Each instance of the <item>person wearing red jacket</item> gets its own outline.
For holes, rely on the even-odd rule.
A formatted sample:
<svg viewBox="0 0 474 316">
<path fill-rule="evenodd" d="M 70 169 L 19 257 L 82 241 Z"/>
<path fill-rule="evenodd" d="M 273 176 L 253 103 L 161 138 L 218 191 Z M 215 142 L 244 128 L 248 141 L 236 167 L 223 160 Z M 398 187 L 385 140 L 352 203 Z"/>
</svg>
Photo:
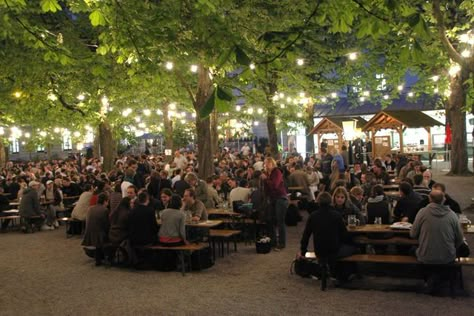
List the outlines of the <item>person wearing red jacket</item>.
<svg viewBox="0 0 474 316">
<path fill-rule="evenodd" d="M 264 163 L 265 172 L 260 176 L 264 182 L 265 193 L 270 205 L 271 229 L 270 227 L 271 233 L 272 244 L 277 251 L 286 247 L 286 229 L 285 220 L 288 203 L 287 191 L 283 179 L 283 175 L 281 171 L 277 166 L 275 160 L 270 157 L 266 157 Z"/>
</svg>

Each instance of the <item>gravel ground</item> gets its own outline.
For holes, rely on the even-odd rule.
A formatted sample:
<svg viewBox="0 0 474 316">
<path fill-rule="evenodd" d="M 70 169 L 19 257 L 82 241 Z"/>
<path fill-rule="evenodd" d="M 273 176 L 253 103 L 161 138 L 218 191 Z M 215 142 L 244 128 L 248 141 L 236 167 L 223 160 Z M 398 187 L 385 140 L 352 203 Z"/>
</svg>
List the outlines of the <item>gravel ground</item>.
<svg viewBox="0 0 474 316">
<path fill-rule="evenodd" d="M 365 277 L 355 283 L 368 290 L 353 290 L 330 287 L 326 292 L 320 292 L 318 280 L 305 279 L 289 274 L 290 263 L 298 249 L 303 223 L 295 227 L 288 227 L 288 246 L 284 251 L 261 255 L 256 255 L 254 246 L 239 244 L 239 251 L 223 258 L 218 258 L 214 267 L 204 271 L 189 273 L 184 276 L 176 272 L 138 271 L 106 267 L 95 267 L 93 261 L 83 253 L 79 238 L 65 239 L 64 226 L 55 231 L 24 235 L 18 232 L 11 232 L 0 235 L 0 315 L 97 315 L 206 314 L 210 315 L 225 314 L 265 315 L 270 314 L 372 315 L 376 314 L 399 315 L 473 315 L 474 301 L 470 296 L 470 285 L 474 280 L 474 270 L 468 266 L 464 270 L 464 280 L 467 294 L 454 300 L 448 297 L 434 297 L 410 291 L 370 290 L 395 288 L 403 285 L 420 286 L 422 281 L 380 277 Z M 445 182 L 451 195 L 460 202 L 463 208 L 470 206 L 474 185 L 474 177 L 455 178 L 436 175 L 435 180 Z M 468 210 L 467 215 L 474 220 L 474 212 Z M 474 245 L 474 237 L 469 236 L 470 245 Z"/>
</svg>

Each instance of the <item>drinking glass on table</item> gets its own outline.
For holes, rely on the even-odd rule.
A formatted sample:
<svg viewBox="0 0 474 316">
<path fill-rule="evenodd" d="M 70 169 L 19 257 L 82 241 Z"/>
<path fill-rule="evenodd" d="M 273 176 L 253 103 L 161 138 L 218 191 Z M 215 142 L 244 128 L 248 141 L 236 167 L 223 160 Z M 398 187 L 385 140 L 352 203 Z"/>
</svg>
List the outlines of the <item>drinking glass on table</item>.
<svg viewBox="0 0 474 316">
<path fill-rule="evenodd" d="M 359 225 L 360 221 L 356 218 L 356 215 L 348 215 L 348 226 L 352 228 L 357 227 L 355 226 Z"/>
<path fill-rule="evenodd" d="M 380 217 L 375 217 L 374 224 L 379 225 L 383 224 L 382 223 L 382 218 Z"/>
</svg>

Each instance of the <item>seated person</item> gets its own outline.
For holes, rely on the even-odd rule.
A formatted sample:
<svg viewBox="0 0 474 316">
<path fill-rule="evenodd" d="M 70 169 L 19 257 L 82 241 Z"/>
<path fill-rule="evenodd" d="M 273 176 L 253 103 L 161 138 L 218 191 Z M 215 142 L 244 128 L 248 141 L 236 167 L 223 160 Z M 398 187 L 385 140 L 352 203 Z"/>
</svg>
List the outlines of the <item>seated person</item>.
<svg viewBox="0 0 474 316">
<path fill-rule="evenodd" d="M 184 191 L 182 201 L 183 203 L 182 210 L 190 213 L 193 221 L 207 221 L 208 217 L 207 211 L 202 201 L 196 199 L 194 189 L 189 188 Z"/>
<path fill-rule="evenodd" d="M 95 254 L 96 266 L 101 265 L 104 258 L 104 246 L 108 243 L 109 221 L 109 212 L 107 207 L 109 200 L 108 194 L 103 192 L 98 195 L 97 204 L 91 207 L 87 215 L 86 221 L 87 225 L 82 244 L 84 246 L 92 246 L 96 248 Z"/>
<path fill-rule="evenodd" d="M 234 201 L 241 201 L 245 203 L 249 203 L 250 195 L 251 191 L 248 186 L 248 181 L 242 178 L 239 182 L 239 186 L 235 188 L 233 188 L 229 194 L 229 201 L 231 206 L 232 206 Z"/>
<path fill-rule="evenodd" d="M 424 183 L 424 179 L 422 174 L 415 174 L 413 178 L 414 185 L 413 187 L 413 191 L 417 192 L 423 199 L 428 199 L 429 194 L 431 191 L 431 189 L 427 187 Z"/>
<path fill-rule="evenodd" d="M 161 221 L 161 226 L 159 232 L 159 242 L 164 245 L 169 246 L 176 246 L 186 244 L 189 242 L 186 239 L 186 230 L 185 225 L 186 219 L 186 215 L 181 209 L 181 201 L 180 196 L 174 195 L 168 204 L 168 207 L 159 213 Z"/>
<path fill-rule="evenodd" d="M 362 211 L 363 207 L 364 193 L 363 189 L 359 186 L 355 186 L 351 188 L 350 193 L 350 199 L 353 204 L 361 211 Z"/>
<path fill-rule="evenodd" d="M 394 210 L 394 216 L 397 221 L 408 222 L 413 223 L 423 200 L 421 196 L 417 193 L 413 191 L 411 184 L 405 181 L 402 181 L 399 186 L 400 198 L 397 203 Z"/>
<path fill-rule="evenodd" d="M 390 212 L 389 203 L 385 196 L 383 186 L 381 185 L 375 185 L 372 189 L 372 193 L 367 202 L 367 213 L 368 223 L 374 223 L 376 217 L 380 217 L 382 220 L 382 224 L 390 224 Z"/>
<path fill-rule="evenodd" d="M 124 197 L 121 201 L 118 206 L 110 215 L 110 229 L 108 234 L 110 242 L 114 246 L 119 246 L 122 242 L 124 240 L 128 238 L 128 229 L 129 221 L 128 221 L 131 209 L 131 199 L 128 197 Z"/>
<path fill-rule="evenodd" d="M 85 221 L 90 207 L 90 201 L 92 197 L 93 193 L 93 188 L 91 184 L 86 184 L 84 187 L 84 191 L 80 196 L 72 212 L 71 217 L 78 220 Z"/>
<path fill-rule="evenodd" d="M 423 172 L 423 179 L 424 183 L 428 188 L 432 189 L 433 185 L 436 183 L 432 178 L 432 174 L 430 170 L 428 169 Z"/>
<path fill-rule="evenodd" d="M 39 198 L 38 191 L 40 187 L 40 183 L 36 181 L 30 181 L 27 188 L 23 190 L 21 200 L 19 206 L 19 212 L 20 216 L 26 218 L 27 224 L 32 224 L 38 227 L 41 227 L 41 230 L 53 230 L 54 228 L 45 224 L 45 220 L 46 216 L 40 209 L 40 203 Z M 22 227 L 23 232 L 28 232 L 29 227 Z M 30 218 L 33 216 L 41 216 L 38 218 Z"/>
<path fill-rule="evenodd" d="M 129 215 L 129 238 L 133 247 L 140 246 L 151 245 L 156 244 L 157 240 L 158 228 L 154 208 L 149 204 L 149 194 L 143 189 L 138 195 L 134 203 L 134 205 Z"/>
<path fill-rule="evenodd" d="M 10 208 L 9 204 L 10 202 L 6 195 L 3 195 L 4 191 L 4 189 L 1 185 L 0 188 L 0 216 L 7 216 L 12 214 L 3 213 L 3 211 L 9 210 Z M 4 231 L 6 230 L 11 220 L 9 219 L 5 219 L 4 221 L 3 219 L 1 226 L 1 230 Z"/>
<path fill-rule="evenodd" d="M 439 190 L 435 189 L 429 194 L 430 203 L 417 214 L 410 232 L 410 237 L 418 239 L 419 245 L 416 252 L 417 258 L 420 262 L 431 264 L 445 264 L 453 262 L 456 258 L 456 250 L 463 242 L 463 234 L 456 215 L 447 205 L 444 205 L 444 193 Z"/>
<path fill-rule="evenodd" d="M 461 208 L 458 202 L 453 199 L 452 198 L 451 196 L 446 193 L 446 186 L 442 183 L 435 183 L 433 186 L 433 190 L 439 190 L 443 192 L 444 194 L 445 200 L 443 204 L 448 206 L 456 213 L 460 214 L 462 213 Z"/>
<path fill-rule="evenodd" d="M 306 223 L 305 229 L 302 236 L 300 250 L 297 257 L 304 257 L 307 250 L 309 240 L 312 234 L 313 236 L 314 251 L 319 258 L 327 259 L 332 277 L 339 279 L 345 279 L 348 272 L 343 265 L 336 267 L 336 259 L 346 257 L 351 255 L 355 252 L 355 248 L 344 243 L 347 236 L 346 226 L 340 213 L 334 209 L 331 204 L 332 199 L 328 192 L 323 192 L 318 195 L 317 202 L 319 206 L 318 210 L 311 213 Z"/>
<path fill-rule="evenodd" d="M 340 213 L 343 218 L 344 222 L 347 223 L 349 215 L 356 215 L 357 219 L 359 220 L 361 225 L 365 225 L 365 218 L 358 208 L 351 202 L 349 195 L 347 191 L 344 187 L 337 187 L 334 191 L 332 197 L 332 201 L 334 209 Z"/>
</svg>

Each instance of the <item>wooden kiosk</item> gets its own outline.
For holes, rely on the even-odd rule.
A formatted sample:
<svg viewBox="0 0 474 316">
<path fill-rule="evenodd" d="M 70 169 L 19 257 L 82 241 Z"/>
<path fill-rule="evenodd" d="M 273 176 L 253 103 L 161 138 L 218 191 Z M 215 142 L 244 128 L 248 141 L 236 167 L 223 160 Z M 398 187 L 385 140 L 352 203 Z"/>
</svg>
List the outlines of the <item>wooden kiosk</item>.
<svg viewBox="0 0 474 316">
<path fill-rule="evenodd" d="M 431 136 L 431 126 L 445 125 L 420 111 L 382 111 L 377 114 L 361 129 L 368 134 L 369 131 L 372 143 L 372 153 L 373 157 L 382 156 L 387 152 L 387 147 L 390 153 L 391 149 L 390 136 L 376 136 L 377 132 L 382 129 L 392 129 L 397 131 L 400 137 L 400 152 L 404 152 L 403 132 L 408 128 L 424 128 L 428 133 L 428 137 L 427 148 L 429 153 L 432 149 Z"/>
<path fill-rule="evenodd" d="M 363 118 L 359 117 L 325 117 L 311 130 L 310 135 L 316 134 L 318 144 L 320 144 L 323 138 L 323 134 L 336 134 L 338 138 L 334 139 L 329 139 L 325 138 L 328 144 L 328 152 L 331 152 L 332 149 L 340 150 L 344 141 L 344 134 L 343 121 L 356 121 L 356 127 L 361 129 L 367 122 Z"/>
</svg>

